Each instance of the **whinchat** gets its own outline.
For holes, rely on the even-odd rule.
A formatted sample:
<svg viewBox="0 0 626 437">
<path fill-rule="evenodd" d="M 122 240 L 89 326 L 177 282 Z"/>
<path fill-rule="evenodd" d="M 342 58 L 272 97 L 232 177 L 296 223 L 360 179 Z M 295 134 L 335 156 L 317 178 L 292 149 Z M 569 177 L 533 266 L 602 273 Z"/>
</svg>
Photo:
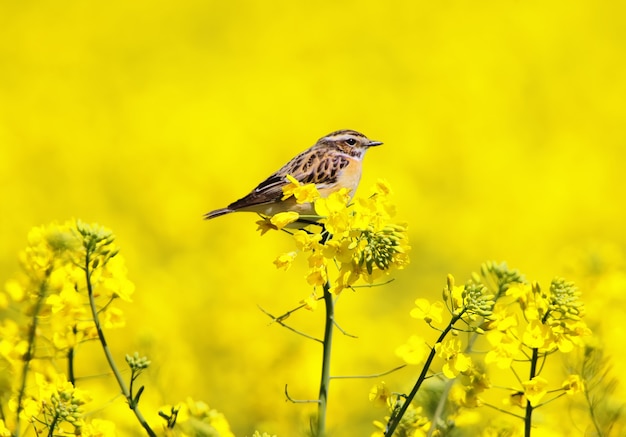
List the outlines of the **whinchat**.
<svg viewBox="0 0 626 437">
<path fill-rule="evenodd" d="M 302 215 L 314 214 L 313 204 L 308 203 L 298 204 L 293 197 L 283 200 L 283 188 L 290 183 L 286 175 L 290 175 L 302 184 L 314 183 L 321 196 L 326 197 L 331 193 L 342 188 L 348 188 L 353 195 L 360 181 L 362 170 L 362 160 L 368 148 L 381 145 L 383 142 L 370 140 L 362 134 L 353 130 L 340 130 L 331 133 L 319 139 L 316 144 L 296 156 L 277 171 L 272 174 L 247 195 L 224 208 L 215 210 L 205 214 L 204 219 L 210 219 L 236 211 L 248 211 L 255 212 L 268 216 L 287 211 L 295 211 Z"/>
</svg>

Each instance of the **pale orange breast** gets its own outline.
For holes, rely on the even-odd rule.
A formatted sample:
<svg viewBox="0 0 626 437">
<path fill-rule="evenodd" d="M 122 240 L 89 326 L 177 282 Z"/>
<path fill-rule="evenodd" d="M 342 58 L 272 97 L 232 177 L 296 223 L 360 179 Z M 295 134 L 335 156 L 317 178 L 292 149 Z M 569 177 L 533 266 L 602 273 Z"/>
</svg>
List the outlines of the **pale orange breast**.
<svg viewBox="0 0 626 437">
<path fill-rule="evenodd" d="M 331 186 L 325 186 L 322 188 L 318 188 L 321 195 L 325 197 L 341 188 L 347 188 L 351 191 L 350 195 L 353 197 L 360 182 L 361 175 L 362 163 L 360 159 L 350 158 L 350 163 L 343 169 L 339 173 L 336 183 Z"/>
</svg>

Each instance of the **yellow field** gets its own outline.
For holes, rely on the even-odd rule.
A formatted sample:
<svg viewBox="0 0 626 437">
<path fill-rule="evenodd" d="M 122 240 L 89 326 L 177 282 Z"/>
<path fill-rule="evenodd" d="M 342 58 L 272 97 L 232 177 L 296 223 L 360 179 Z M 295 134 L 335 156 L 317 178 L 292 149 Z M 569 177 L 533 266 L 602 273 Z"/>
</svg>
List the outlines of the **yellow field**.
<svg viewBox="0 0 626 437">
<path fill-rule="evenodd" d="M 505 261 L 546 287 L 555 275 L 577 282 L 587 309 L 587 322 L 610 358 L 619 381 L 616 396 L 626 397 L 623 374 L 626 295 L 626 181 L 626 59 L 625 4 L 614 1 L 406 1 L 276 2 L 156 1 L 62 2 L 46 1 L 0 3 L 0 187 L 2 240 L 0 282 L 8 281 L 19 268 L 17 256 L 31 227 L 76 218 L 112 229 L 136 289 L 132 303 L 122 303 L 127 326 L 108 332 L 109 344 L 118 359 L 137 350 L 153 362 L 141 381 L 146 387 L 141 406 L 149 421 L 160 429 L 159 407 L 194 398 L 223 413 L 236 436 L 251 436 L 256 429 L 283 437 L 305 435 L 316 406 L 285 402 L 285 383 L 293 399 L 317 398 L 321 347 L 270 322 L 257 306 L 277 315 L 294 307 L 309 294 L 305 259 L 298 259 L 287 273 L 273 266 L 276 256 L 295 249 L 291 238 L 278 232 L 259 237 L 253 214 L 236 214 L 205 222 L 201 215 L 238 199 L 287 160 L 332 130 L 352 128 L 385 143 L 365 156 L 361 196 L 381 177 L 393 187 L 398 220 L 409 223 L 412 263 L 385 286 L 344 292 L 337 306 L 338 324 L 357 339 L 336 333 L 332 369 L 334 375 L 381 373 L 403 363 L 394 351 L 413 334 L 431 335 L 425 326 L 408 316 L 417 297 L 439 299 L 448 272 L 462 283 L 487 260 Z M 387 412 L 369 402 L 368 392 L 376 380 L 332 381 L 328 423 L 331 437 L 368 436 Z M 112 379 L 102 376 L 84 381 L 97 399 L 90 407 L 96 416 L 116 420 L 119 435 L 141 435 L 141 430 L 116 394 Z M 560 399 L 537 416 L 537 435 L 581 435 L 590 424 L 569 400 Z M 79 375 L 107 372 L 101 350 L 91 343 L 78 351 Z M 321 310 L 294 314 L 289 324 L 320 337 L 324 317 Z M 420 369 L 408 368 L 383 378 L 394 391 L 409 391 Z M 7 308 L 0 313 L 3 319 L 13 316 Z"/>
</svg>

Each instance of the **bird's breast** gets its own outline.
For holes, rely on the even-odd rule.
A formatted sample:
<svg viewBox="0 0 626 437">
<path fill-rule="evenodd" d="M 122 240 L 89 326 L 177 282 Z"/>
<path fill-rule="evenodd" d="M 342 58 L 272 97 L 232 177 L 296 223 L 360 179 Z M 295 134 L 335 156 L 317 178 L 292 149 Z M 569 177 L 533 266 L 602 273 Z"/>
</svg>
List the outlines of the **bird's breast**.
<svg viewBox="0 0 626 437">
<path fill-rule="evenodd" d="M 351 196 L 353 196 L 360 181 L 361 175 L 361 160 L 355 159 L 349 159 L 349 163 L 343 168 L 339 170 L 335 179 L 332 184 L 319 184 L 318 189 L 321 195 L 324 197 L 328 196 L 329 194 L 342 188 L 348 188 L 351 192 Z"/>
</svg>

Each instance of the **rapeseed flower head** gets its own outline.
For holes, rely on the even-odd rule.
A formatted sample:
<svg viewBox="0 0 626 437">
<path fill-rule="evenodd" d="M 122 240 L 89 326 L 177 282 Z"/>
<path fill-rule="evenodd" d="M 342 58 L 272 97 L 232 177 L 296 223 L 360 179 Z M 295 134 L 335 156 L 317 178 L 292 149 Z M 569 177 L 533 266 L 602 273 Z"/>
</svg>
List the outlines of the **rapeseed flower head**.
<svg viewBox="0 0 626 437">
<path fill-rule="evenodd" d="M 29 319 L 36 328 L 30 331 L 19 329 L 15 322 L 5 319 L 0 325 L 0 358 L 6 363 L 5 367 L 11 375 L 9 409 L 17 415 L 10 425 L 19 429 L 19 420 L 36 424 L 37 432 L 59 435 L 111 435 L 112 432 L 97 431 L 98 425 L 85 424 L 81 407 L 90 400 L 87 394 L 73 385 L 64 374 L 58 374 L 50 361 L 59 358 L 67 359 L 73 349 L 82 342 L 99 337 L 90 309 L 90 295 L 93 299 L 105 329 L 124 325 L 123 311 L 114 304 L 117 299 L 130 300 L 135 287 L 127 278 L 125 264 L 114 242 L 115 238 L 111 232 L 98 225 L 72 220 L 61 224 L 55 223 L 34 228 L 29 232 L 27 247 L 20 253 L 21 271 L 6 284 L 6 298 L 16 312 Z"/>
<path fill-rule="evenodd" d="M 315 185 L 316 184 L 301 184 L 297 179 L 290 175 L 285 176 L 290 182 L 283 189 L 283 196 L 281 200 L 285 200 L 293 196 L 298 204 L 308 203 L 312 203 L 319 199 L 320 195 Z"/>
<path fill-rule="evenodd" d="M 535 407 L 539 404 L 543 397 L 547 394 L 548 390 L 548 382 L 544 377 L 536 376 L 530 380 L 522 383 L 524 390 L 525 397 L 532 406 Z"/>
<path fill-rule="evenodd" d="M 462 345 L 460 340 L 457 338 L 450 338 L 441 343 L 437 343 L 435 346 L 438 356 L 444 360 L 444 364 L 442 370 L 445 376 L 452 379 L 460 374 L 469 370 L 472 363 L 470 357 L 461 352 Z"/>
<path fill-rule="evenodd" d="M 160 411 L 172 411 L 175 416 L 176 430 L 172 433 L 166 435 L 189 437 L 201 435 L 227 437 L 234 437 L 229 424 L 224 415 L 220 412 L 211 408 L 204 401 L 196 401 L 189 397 L 186 401 L 181 403 L 175 407 L 167 406 L 163 407 Z"/>
<path fill-rule="evenodd" d="M 332 277 L 336 278 L 331 285 L 331 290 L 338 295 L 344 288 L 350 288 L 360 280 L 371 284 L 394 268 L 403 269 L 409 262 L 408 254 L 409 249 L 406 226 L 392 222 L 392 217 L 395 209 L 388 199 L 391 190 L 386 182 L 380 181 L 373 189 L 373 194 L 367 198 L 359 198 L 352 204 L 350 190 L 340 189 L 324 198 L 320 196 L 314 184 L 301 185 L 290 177 L 290 183 L 283 190 L 284 198 L 295 196 L 298 202 L 313 202 L 318 219 L 317 223 L 293 232 L 294 241 L 299 252 L 307 254 L 309 267 L 306 277 L 307 282 L 314 286 L 322 286 Z M 281 229 L 297 220 L 299 216 L 295 212 L 278 213 L 269 219 L 258 222 L 262 233 L 270 229 Z M 295 259 L 294 252 L 277 257 L 275 263 L 276 267 L 287 269 Z"/>
<path fill-rule="evenodd" d="M 389 405 L 389 403 L 391 396 L 391 392 L 383 380 L 382 382 L 378 383 L 371 388 L 369 394 L 369 400 L 376 403 L 385 405 Z"/>
<path fill-rule="evenodd" d="M 416 307 L 410 313 L 411 317 L 424 320 L 428 324 L 432 323 L 433 321 L 437 323 L 441 323 L 443 319 L 443 312 L 444 306 L 442 302 L 438 301 L 431 304 L 427 299 L 419 298 L 415 302 Z"/>
<path fill-rule="evenodd" d="M 413 335 L 407 340 L 407 342 L 396 349 L 395 353 L 408 364 L 415 365 L 423 363 L 428 355 L 430 350 L 426 342 L 423 338 Z"/>
<path fill-rule="evenodd" d="M 282 212 L 275 215 L 270 218 L 270 223 L 276 227 L 274 228 L 278 230 L 282 229 L 288 225 L 295 222 L 299 219 L 299 213 L 292 211 L 288 211 L 286 212 Z"/>
<path fill-rule="evenodd" d="M 516 337 L 509 332 L 497 331 L 491 331 L 486 334 L 487 340 L 492 347 L 485 356 L 485 363 L 488 364 L 495 363 L 499 368 L 504 369 L 510 368 L 514 359 L 520 352 L 521 343 Z"/>
<path fill-rule="evenodd" d="M 568 395 L 573 395 L 579 393 L 583 393 L 585 390 L 585 385 L 583 380 L 580 375 L 568 375 L 567 379 L 563 382 L 562 387 Z"/>
<path fill-rule="evenodd" d="M 423 407 L 417 407 L 412 404 L 411 403 L 398 425 L 396 433 L 393 435 L 419 437 L 426 437 L 431 425 L 430 421 L 423 411 Z M 374 421 L 373 424 L 377 430 L 371 434 L 371 437 L 384 437 L 385 433 L 386 425 L 380 421 Z M 389 407 L 393 410 L 394 404 Z M 388 420 L 389 416 L 384 419 Z"/>
</svg>

